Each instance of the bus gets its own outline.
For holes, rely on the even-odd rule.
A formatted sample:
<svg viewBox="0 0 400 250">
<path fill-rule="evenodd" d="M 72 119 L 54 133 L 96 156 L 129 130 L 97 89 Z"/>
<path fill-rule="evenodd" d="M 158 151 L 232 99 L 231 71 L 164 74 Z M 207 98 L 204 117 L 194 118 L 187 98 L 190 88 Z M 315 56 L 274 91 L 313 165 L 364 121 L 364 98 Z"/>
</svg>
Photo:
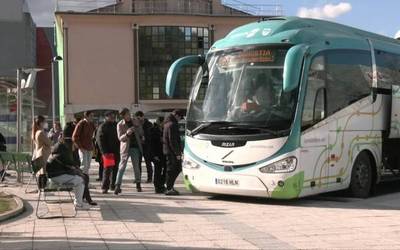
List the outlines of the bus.
<svg viewBox="0 0 400 250">
<path fill-rule="evenodd" d="M 186 186 L 194 192 L 262 197 L 277 199 L 292 199 L 327 192 L 348 189 L 354 197 L 367 198 L 379 182 L 400 177 L 400 41 L 347 26 L 327 21 L 294 17 L 276 17 L 263 19 L 237 28 L 215 43 L 205 55 L 186 56 L 175 61 L 168 71 L 166 82 L 166 94 L 173 96 L 179 73 L 185 67 L 199 67 L 192 88 L 187 109 L 183 169 L 183 175 Z"/>
</svg>

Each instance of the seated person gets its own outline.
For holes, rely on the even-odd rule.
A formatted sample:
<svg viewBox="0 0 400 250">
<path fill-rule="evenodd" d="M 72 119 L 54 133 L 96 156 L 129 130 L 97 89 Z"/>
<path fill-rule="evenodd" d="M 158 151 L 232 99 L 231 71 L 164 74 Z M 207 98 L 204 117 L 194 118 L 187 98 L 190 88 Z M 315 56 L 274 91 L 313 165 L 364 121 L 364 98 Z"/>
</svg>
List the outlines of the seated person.
<svg viewBox="0 0 400 250">
<path fill-rule="evenodd" d="M 255 78 L 251 79 L 249 86 L 248 92 L 250 92 L 245 99 L 241 106 L 241 111 L 249 113 L 255 111 L 261 111 L 261 110 L 269 107 L 275 103 L 274 98 L 275 100 L 274 90 L 272 86 L 273 83 L 269 81 L 265 74 L 260 74 Z"/>
<path fill-rule="evenodd" d="M 97 203 L 92 201 L 89 190 L 88 186 L 89 176 L 85 174 L 80 170 L 79 166 L 75 166 L 75 162 L 72 158 L 72 153 L 64 143 L 57 143 L 53 148 L 46 167 L 46 171 L 49 177 L 52 181 L 56 183 L 65 185 L 72 184 L 74 189 L 75 199 L 74 204 L 77 209 L 87 209 L 83 204 L 83 197 L 91 205 L 97 205 Z"/>
</svg>

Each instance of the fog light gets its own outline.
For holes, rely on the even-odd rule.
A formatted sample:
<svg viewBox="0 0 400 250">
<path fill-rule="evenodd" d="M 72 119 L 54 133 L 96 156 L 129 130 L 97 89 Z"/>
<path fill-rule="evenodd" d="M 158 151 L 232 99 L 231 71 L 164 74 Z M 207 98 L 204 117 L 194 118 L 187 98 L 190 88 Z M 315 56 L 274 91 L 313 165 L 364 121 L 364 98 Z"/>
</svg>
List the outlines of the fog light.
<svg viewBox="0 0 400 250">
<path fill-rule="evenodd" d="M 284 181 L 278 181 L 278 185 L 279 187 L 283 187 L 285 185 Z"/>
</svg>

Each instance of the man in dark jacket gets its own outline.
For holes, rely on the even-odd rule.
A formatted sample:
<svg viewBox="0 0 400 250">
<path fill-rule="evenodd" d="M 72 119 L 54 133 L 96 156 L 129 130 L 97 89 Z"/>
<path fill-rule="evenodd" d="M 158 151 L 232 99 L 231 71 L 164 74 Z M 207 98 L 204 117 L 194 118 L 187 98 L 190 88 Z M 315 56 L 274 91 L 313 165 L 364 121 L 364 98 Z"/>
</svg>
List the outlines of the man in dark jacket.
<svg viewBox="0 0 400 250">
<path fill-rule="evenodd" d="M 46 171 L 50 179 L 55 182 L 61 184 L 74 184 L 75 200 L 75 204 L 76 208 L 80 209 L 85 207 L 82 202 L 82 197 L 86 200 L 88 204 L 95 206 L 97 203 L 93 201 L 90 194 L 88 185 L 89 181 L 89 176 L 83 173 L 79 166 L 80 165 L 75 165 L 75 161 L 71 157 L 72 154 L 67 146 L 63 143 L 56 143 L 52 149 L 52 151 L 47 163 L 46 167 Z"/>
<path fill-rule="evenodd" d="M 68 122 L 64 128 L 62 136 L 62 138 L 65 144 L 69 149 L 71 152 L 72 150 L 72 156 L 75 163 L 75 165 L 80 165 L 80 161 L 78 149 L 73 145 L 72 136 L 76 126 L 79 123 L 80 119 L 79 117 L 75 116 L 74 121 Z"/>
<path fill-rule="evenodd" d="M 147 183 L 151 183 L 153 179 L 152 156 L 151 158 L 151 144 L 150 146 L 151 131 L 153 126 L 151 122 L 147 119 L 144 117 L 144 113 L 141 111 L 137 111 L 135 114 L 136 117 L 140 122 L 142 126 L 144 134 L 145 139 L 142 145 L 143 149 L 143 158 L 144 158 L 147 171 Z M 142 173 L 142 168 L 140 163 L 140 169 Z"/>
<path fill-rule="evenodd" d="M 0 133 L 0 151 L 5 152 L 7 148 L 6 147 L 6 141 L 4 136 Z M 1 165 L 2 163 L 0 162 L 0 181 L 3 181 L 5 176 L 8 176 L 9 174 L 5 172 L 4 166 Z"/>
<path fill-rule="evenodd" d="M 163 152 L 166 157 L 167 161 L 167 174 L 166 179 L 167 189 L 165 193 L 167 195 L 179 195 L 179 192 L 174 189 L 174 184 L 182 169 L 182 153 L 183 153 L 179 131 L 178 121 L 182 119 L 184 114 L 181 110 L 174 110 L 165 120 L 163 135 Z"/>
<path fill-rule="evenodd" d="M 110 186 L 110 176 L 111 178 L 111 190 L 115 190 L 115 184 L 118 171 L 118 167 L 120 160 L 120 143 L 118 138 L 117 129 L 117 125 L 115 121 L 115 114 L 110 111 L 105 113 L 106 121 L 98 127 L 98 132 L 96 138 L 101 154 L 101 155 L 112 154 L 115 162 L 115 166 L 105 166 L 103 171 L 102 186 L 103 193 L 107 193 Z"/>
<path fill-rule="evenodd" d="M 162 135 L 163 137 L 163 121 L 164 121 L 163 117 L 159 117 L 153 125 L 151 132 L 150 142 L 151 148 L 152 161 L 154 164 L 154 185 L 156 193 L 164 193 L 166 189 L 165 187 L 166 171 L 166 161 L 163 152 Z"/>
<path fill-rule="evenodd" d="M 1 132 L 0 134 L 0 151 L 5 152 L 7 148 L 6 147 L 6 142 L 5 138 Z"/>
</svg>

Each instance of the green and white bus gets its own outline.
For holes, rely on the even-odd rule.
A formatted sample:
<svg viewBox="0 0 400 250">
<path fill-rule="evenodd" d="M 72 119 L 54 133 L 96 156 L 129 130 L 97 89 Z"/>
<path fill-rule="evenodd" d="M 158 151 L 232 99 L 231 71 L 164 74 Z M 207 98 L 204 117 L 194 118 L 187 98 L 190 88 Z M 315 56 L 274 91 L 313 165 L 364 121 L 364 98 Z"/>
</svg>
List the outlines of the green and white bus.
<svg viewBox="0 0 400 250">
<path fill-rule="evenodd" d="M 186 66 L 198 65 L 199 69 L 194 82 L 188 105 L 183 170 L 185 182 L 192 191 L 212 193 L 290 199 L 348 188 L 354 196 L 364 198 L 370 195 L 376 184 L 386 179 L 400 176 L 400 41 L 350 27 L 326 21 L 293 17 L 277 17 L 263 20 L 236 28 L 225 37 L 214 44 L 207 54 L 183 57 L 172 64 L 167 75 L 166 88 L 167 95 L 173 95 L 180 70 Z"/>
</svg>

